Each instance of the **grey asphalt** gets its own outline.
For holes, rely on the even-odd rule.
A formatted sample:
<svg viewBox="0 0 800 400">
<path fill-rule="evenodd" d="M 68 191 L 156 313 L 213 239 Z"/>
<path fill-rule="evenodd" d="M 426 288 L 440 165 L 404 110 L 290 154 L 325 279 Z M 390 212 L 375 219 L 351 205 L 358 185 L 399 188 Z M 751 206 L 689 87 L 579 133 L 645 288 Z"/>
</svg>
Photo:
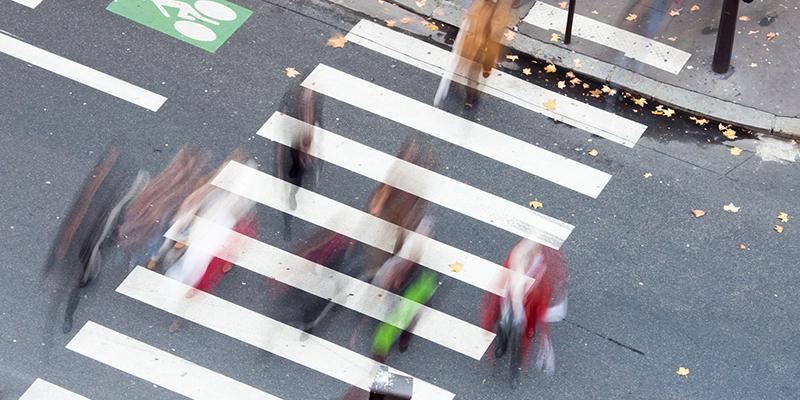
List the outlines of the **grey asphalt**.
<svg viewBox="0 0 800 400">
<path fill-rule="evenodd" d="M 456 393 L 456 399 L 556 398 L 753 399 L 791 399 L 799 392 L 800 347 L 796 343 L 800 310 L 797 300 L 800 221 L 790 219 L 781 235 L 773 230 L 778 212 L 800 215 L 800 168 L 797 163 L 768 161 L 767 141 L 746 137 L 735 144 L 745 149 L 741 156 L 732 156 L 715 127 L 698 128 L 683 117 L 674 120 L 646 115 L 622 106 L 617 112 L 647 124 L 650 128 L 634 149 L 625 148 L 492 97 L 483 97 L 476 110 L 468 113 L 453 105 L 450 111 L 614 175 L 599 199 L 589 198 L 433 138 L 424 141 L 438 152 L 439 172 L 523 205 L 536 198 L 545 203 L 541 211 L 577 227 L 562 248 L 570 262 L 570 295 L 567 321 L 553 325 L 557 373 L 548 378 L 531 366 L 519 389 L 509 388 L 507 365 L 469 359 L 422 339 L 415 339 L 407 353 L 390 355 L 389 364 Z M 430 101 L 438 81 L 434 76 L 352 44 L 338 50 L 324 45 L 334 32 L 346 32 L 359 18 L 323 2 L 239 0 L 254 13 L 244 26 L 213 55 L 105 11 L 106 2 L 46 0 L 34 11 L 5 0 L 0 1 L 0 28 L 30 43 L 169 97 L 157 114 L 1 54 L 3 96 L 0 100 L 0 211 L 0 272 L 0 399 L 17 399 L 38 376 L 92 399 L 178 399 L 178 395 L 63 348 L 84 321 L 94 321 L 284 399 L 336 399 L 347 387 L 339 381 L 188 322 L 174 335 L 166 330 L 173 316 L 114 292 L 131 267 L 119 252 L 106 264 L 99 280 L 84 290 L 72 334 L 44 330 L 51 299 L 40 277 L 47 253 L 72 198 L 108 144 L 122 143 L 130 167 L 160 171 L 183 144 L 196 144 L 220 162 L 229 151 L 240 145 L 261 162 L 260 169 L 271 173 L 275 146 L 254 134 L 275 109 L 284 93 L 321 62 L 421 101 Z M 325 99 L 323 127 L 373 147 L 394 154 L 413 130 L 331 99 Z M 516 237 L 435 205 L 436 239 L 500 263 Z M 262 277 L 234 267 L 214 294 L 287 323 L 298 317 L 294 303 L 270 301 Z M 332 165 L 325 165 L 317 192 L 360 209 L 377 183 Z M 477 324 L 481 291 L 444 277 L 442 286 L 431 306 Z M 358 315 L 340 308 L 314 334 L 347 347 Z M 282 221 L 280 213 L 262 206 L 257 209 L 263 230 L 258 239 L 291 250 L 278 234 Z M 369 355 L 368 336 L 362 334 L 357 351 Z M 302 75 L 294 79 L 284 76 L 284 67 L 295 67 Z M 736 214 L 721 208 L 730 201 L 743 208 Z M 297 236 L 313 231 L 313 226 L 299 222 Z M 675 375 L 680 365 L 691 369 L 688 378 Z M 692 207 L 707 211 L 703 218 L 691 217 Z M 599 150 L 597 158 L 585 154 L 590 147 Z M 792 152 L 798 145 L 782 144 Z"/>
</svg>

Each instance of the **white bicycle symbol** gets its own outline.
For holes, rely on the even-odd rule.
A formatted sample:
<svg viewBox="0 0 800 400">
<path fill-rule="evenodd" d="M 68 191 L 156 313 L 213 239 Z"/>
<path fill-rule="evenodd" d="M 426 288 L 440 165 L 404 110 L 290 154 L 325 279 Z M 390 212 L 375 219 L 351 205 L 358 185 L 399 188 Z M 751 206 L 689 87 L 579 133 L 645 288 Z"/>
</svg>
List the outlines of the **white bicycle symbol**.
<svg viewBox="0 0 800 400">
<path fill-rule="evenodd" d="M 173 26 L 180 33 L 190 38 L 198 41 L 209 42 L 213 41 L 217 38 L 217 34 L 210 28 L 196 21 L 200 21 L 214 25 L 219 25 L 219 21 L 232 21 L 236 19 L 237 15 L 235 11 L 226 5 L 210 0 L 199 0 L 195 2 L 193 6 L 188 3 L 178 0 L 151 0 L 154 4 L 165 17 L 169 18 L 173 17 L 167 12 L 166 7 L 177 9 L 178 11 L 176 16 L 181 19 L 175 22 Z"/>
</svg>

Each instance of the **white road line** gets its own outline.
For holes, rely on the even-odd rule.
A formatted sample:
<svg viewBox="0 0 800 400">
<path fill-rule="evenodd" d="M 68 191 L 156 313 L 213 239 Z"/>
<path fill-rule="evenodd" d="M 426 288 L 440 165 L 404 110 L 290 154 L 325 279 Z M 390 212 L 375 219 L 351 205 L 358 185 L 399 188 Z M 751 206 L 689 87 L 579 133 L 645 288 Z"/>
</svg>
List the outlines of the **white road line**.
<svg viewBox="0 0 800 400">
<path fill-rule="evenodd" d="M 493 69 L 490 77 L 479 82 L 477 88 L 483 92 L 559 121 L 631 148 L 635 145 L 646 130 L 647 126 L 536 85 L 500 71 Z M 402 33 L 366 20 L 362 20 L 350 30 L 346 37 L 349 41 L 439 76 L 443 75 L 454 55 L 450 52 Z M 544 107 L 544 103 L 550 100 L 556 100 L 557 107 L 555 111 L 551 111 Z M 454 81 L 466 85 L 470 80 L 462 75 L 454 75 Z"/>
<path fill-rule="evenodd" d="M 17 3 L 28 7 L 33 9 L 37 7 L 43 0 L 11 0 Z"/>
<path fill-rule="evenodd" d="M 88 398 L 77 394 L 40 378 L 37 378 L 33 383 L 23 394 L 18 400 L 89 400 Z"/>
<path fill-rule="evenodd" d="M 290 208 L 287 194 L 294 185 L 257 170 L 233 161 L 228 163 L 212 182 L 215 186 L 325 228 L 339 233 L 371 246 L 390 253 L 394 251 L 395 241 L 399 234 L 404 231 L 401 227 L 369 214 L 300 187 L 296 195 L 297 208 Z M 402 252 L 398 255 L 430 269 L 503 297 L 505 292 L 498 287 L 497 282 L 511 272 L 504 267 L 449 245 L 411 231 L 405 231 L 405 234 L 417 240 L 422 249 L 417 252 Z M 452 271 L 449 265 L 456 262 L 464 265 L 459 272 Z M 519 273 L 519 277 L 529 285 L 534 281 L 526 275 Z"/>
<path fill-rule="evenodd" d="M 519 236 L 527 238 L 553 248 L 558 249 L 571 233 L 573 226 L 497 196 L 379 151 L 321 128 L 314 128 L 314 139 L 309 154 L 377 181 L 383 182 L 402 190 L 446 207 Z M 290 147 L 297 142 L 294 138 L 306 130 L 310 125 L 291 117 L 276 111 L 257 133 L 261 136 Z"/>
<path fill-rule="evenodd" d="M 203 399 L 210 400 L 227 399 L 280 400 L 279 398 L 256 389 L 250 386 L 210 370 L 93 322 L 89 320 L 66 346 L 66 348 L 119 370 L 167 389 L 191 399 Z"/>
<path fill-rule="evenodd" d="M 41 49 L 0 32 L 0 52 L 57 74 L 155 112 L 160 108 L 167 99 L 162 96 L 91 68 Z"/>
<path fill-rule="evenodd" d="M 118 287 L 116 291 L 137 300 L 279 356 L 367 391 L 371 386 L 375 375 L 382 364 L 343 347 L 307 333 L 225 300 L 193 288 L 141 267 L 136 267 Z M 454 394 L 415 377 L 413 399 L 420 400 L 450 400 L 454 398 Z M 408 374 L 389 368 L 392 372 L 403 375 Z M 237 398 L 228 396 L 215 398 Z M 191 297 L 186 295 L 191 291 Z"/>
<path fill-rule="evenodd" d="M 325 95 L 344 102 L 485 156 L 591 197 L 596 198 L 611 178 L 609 174 L 551 152 L 515 138 L 376 85 L 320 63 L 303 82 L 303 86 Z"/>
<path fill-rule="evenodd" d="M 573 35 L 624 52 L 625 56 L 668 72 L 678 75 L 692 54 L 651 39 L 578 14 L 576 14 L 573 23 Z M 544 29 L 564 32 L 566 28 L 567 11 L 538 1 L 522 21 Z"/>
<path fill-rule="evenodd" d="M 215 256 L 267 277 L 323 298 L 373 318 L 403 328 L 401 322 L 393 318 L 393 311 L 401 303 L 410 303 L 419 308 L 419 321 L 408 330 L 416 335 L 480 361 L 496 334 L 442 312 L 410 301 L 401 296 L 362 281 L 223 227 L 197 216 L 193 221 L 205 234 L 231 237 L 238 247 L 222 251 Z M 174 241 L 179 237 L 170 230 L 166 236 Z"/>
</svg>

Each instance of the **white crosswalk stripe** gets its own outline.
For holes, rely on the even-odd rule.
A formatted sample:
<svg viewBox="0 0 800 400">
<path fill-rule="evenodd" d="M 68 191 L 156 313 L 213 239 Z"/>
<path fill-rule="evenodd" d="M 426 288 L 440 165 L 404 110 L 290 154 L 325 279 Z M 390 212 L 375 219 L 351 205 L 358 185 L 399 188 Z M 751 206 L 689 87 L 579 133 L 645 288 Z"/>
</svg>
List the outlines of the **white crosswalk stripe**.
<svg viewBox="0 0 800 400">
<path fill-rule="evenodd" d="M 89 320 L 65 347 L 70 350 L 137 377 L 148 381 L 191 399 L 202 400 L 235 399 L 270 400 L 281 400 L 279 398 L 171 354 L 93 322 Z"/>
<path fill-rule="evenodd" d="M 89 400 L 88 398 L 77 394 L 38 377 L 33 383 L 23 394 L 18 400 Z"/>
<path fill-rule="evenodd" d="M 538 86 L 493 68 L 490 77 L 478 83 L 478 90 L 522 107 L 628 147 L 633 147 L 646 130 L 647 126 Z M 351 42 L 442 77 L 454 54 L 436 46 L 369 21 L 362 20 L 351 29 L 346 38 Z M 557 105 L 557 110 L 551 111 L 544 107 L 544 103 L 553 99 Z M 462 84 L 468 84 L 468 78 L 462 75 L 455 75 L 453 80 Z"/>
<path fill-rule="evenodd" d="M 230 251 L 224 249 L 215 256 L 277 281 L 305 291 L 368 316 L 401 328 L 402 324 L 392 312 L 404 302 L 410 303 L 419 308 L 419 319 L 416 324 L 408 329 L 411 333 L 475 359 L 480 360 L 494 338 L 495 334 L 481 328 L 429 307 L 412 302 L 398 295 L 254 239 L 222 227 L 200 217 L 196 217 L 194 223 L 203 234 L 219 237 L 228 236 L 237 247 Z M 166 236 L 176 240 L 180 238 L 171 230 Z"/>
<path fill-rule="evenodd" d="M 382 182 L 512 233 L 556 249 L 566 240 L 573 228 L 571 225 L 447 177 L 384 153 L 321 128 L 317 128 L 313 130 L 314 137 L 309 154 L 372 179 Z M 258 132 L 259 135 L 287 146 L 300 142 L 295 140 L 309 124 L 279 113 L 274 113 Z"/>
<path fill-rule="evenodd" d="M 17 3 L 33 9 L 37 7 L 43 0 L 11 0 Z"/>
<path fill-rule="evenodd" d="M 691 57 L 690 53 L 635 33 L 627 31 L 576 13 L 573 22 L 573 35 L 623 52 L 625 56 L 673 74 L 678 74 Z M 567 10 L 538 1 L 522 21 L 544 29 L 564 32 L 566 28 Z"/>
<path fill-rule="evenodd" d="M 476 153 L 529 173 L 596 199 L 611 178 L 609 174 L 551 152 L 484 126 L 449 113 L 322 64 L 319 64 L 303 82 L 303 86 L 328 96 L 472 151 Z"/>
<path fill-rule="evenodd" d="M 381 364 L 369 358 L 305 332 L 209 294 L 194 289 L 164 276 L 137 266 L 117 288 L 119 293 L 259 348 L 364 390 L 368 391 Z M 420 379 L 414 378 L 414 399 L 439 400 L 449 400 L 454 398 L 454 394 Z M 393 373 L 409 376 L 411 375 L 390 368 Z"/>
<path fill-rule="evenodd" d="M 167 98 L 76 62 L 41 49 L 6 34 L 0 32 L 0 52 L 8 55 L 93 88 L 152 111 L 158 111 Z"/>
<path fill-rule="evenodd" d="M 382 219 L 302 188 L 298 189 L 296 196 L 297 207 L 292 210 L 287 194 L 294 185 L 239 163 L 233 161 L 228 163 L 212 182 L 215 186 L 325 228 L 339 233 L 371 246 L 390 253 L 394 251 L 396 239 L 404 229 Z M 405 235 L 419 243 L 421 250 L 407 253 L 400 251 L 399 256 L 453 278 L 501 296 L 505 295 L 504 291 L 499 289 L 495 283 L 510 273 L 508 269 L 484 259 L 449 245 L 411 231 L 406 231 Z M 464 265 L 457 273 L 448 266 L 456 261 Z M 533 279 L 524 275 L 518 276 L 530 285 Z"/>
</svg>

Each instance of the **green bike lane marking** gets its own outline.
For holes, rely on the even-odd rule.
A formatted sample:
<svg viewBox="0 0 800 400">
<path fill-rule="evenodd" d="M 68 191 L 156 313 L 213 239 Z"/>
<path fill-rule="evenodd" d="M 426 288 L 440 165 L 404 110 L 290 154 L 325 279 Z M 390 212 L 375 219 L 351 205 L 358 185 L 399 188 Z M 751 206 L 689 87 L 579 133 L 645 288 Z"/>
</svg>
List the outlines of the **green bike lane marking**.
<svg viewBox="0 0 800 400">
<path fill-rule="evenodd" d="M 115 0 L 108 5 L 107 10 L 175 38 L 213 53 L 235 33 L 251 15 L 252 11 L 225 0 Z"/>
</svg>

